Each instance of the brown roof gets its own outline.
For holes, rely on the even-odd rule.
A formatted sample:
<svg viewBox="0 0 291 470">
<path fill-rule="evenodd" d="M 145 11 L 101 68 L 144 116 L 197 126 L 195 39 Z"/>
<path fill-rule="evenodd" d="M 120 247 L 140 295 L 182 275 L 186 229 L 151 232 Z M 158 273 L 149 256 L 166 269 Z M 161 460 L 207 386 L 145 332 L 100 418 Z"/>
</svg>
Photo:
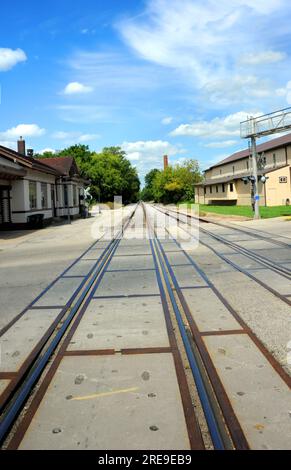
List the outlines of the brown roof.
<svg viewBox="0 0 291 470">
<path fill-rule="evenodd" d="M 0 145 L 0 155 L 10 160 L 15 161 L 15 160 L 21 165 L 38 171 L 56 175 L 59 175 L 59 172 L 55 169 L 32 157 L 26 156 L 23 155 L 9 148 Z"/>
<path fill-rule="evenodd" d="M 43 161 L 47 165 L 52 168 L 53 168 L 63 175 L 66 176 L 73 176 L 74 174 L 79 175 L 79 171 L 75 161 L 73 157 L 68 156 L 66 157 L 58 157 L 48 158 L 38 159 L 38 161 Z"/>
<path fill-rule="evenodd" d="M 261 144 L 257 145 L 257 151 L 258 153 L 278 148 L 286 145 L 291 144 L 291 132 L 278 138 L 265 142 Z M 216 167 L 242 159 L 247 157 L 251 154 L 249 149 L 246 149 L 235 153 L 214 165 L 213 165 L 207 169 L 209 170 Z"/>
<path fill-rule="evenodd" d="M 206 179 L 198 183 L 194 184 L 194 186 L 201 186 L 216 185 L 221 183 L 225 183 L 237 180 L 237 179 L 241 179 L 249 176 L 249 173 L 244 172 L 235 175 L 227 176 L 222 176 L 218 178 L 212 178 Z M 289 166 L 290 165 L 281 165 L 274 168 L 269 169 L 265 170 L 258 170 L 258 175 L 265 175 L 274 171 L 276 171 L 282 168 Z"/>
</svg>

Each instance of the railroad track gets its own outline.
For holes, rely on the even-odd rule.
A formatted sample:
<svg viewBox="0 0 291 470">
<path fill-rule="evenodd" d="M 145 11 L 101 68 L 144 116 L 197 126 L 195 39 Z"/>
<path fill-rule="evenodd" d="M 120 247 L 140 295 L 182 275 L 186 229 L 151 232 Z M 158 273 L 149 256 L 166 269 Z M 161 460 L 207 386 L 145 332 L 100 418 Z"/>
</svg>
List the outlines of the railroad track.
<svg viewBox="0 0 291 470">
<path fill-rule="evenodd" d="M 222 236 L 214 233 L 200 225 L 199 228 L 199 243 L 209 249 L 225 262 L 237 270 L 243 273 L 279 298 L 288 305 L 291 305 L 291 290 L 287 293 L 283 293 L 273 287 L 268 283 L 260 278 L 260 273 L 254 269 L 255 273 L 236 262 L 232 258 L 232 254 L 239 254 L 265 268 L 269 270 L 282 278 L 282 282 L 285 283 L 285 290 L 290 288 L 291 270 L 281 265 L 266 257 L 259 254 L 254 251 L 241 246 L 238 244 L 226 239 Z M 155 208 L 170 217 L 174 217 L 180 224 L 189 225 L 189 220 L 198 218 L 189 214 L 179 213 L 174 210 L 170 210 L 160 206 L 155 206 Z M 200 234 L 204 234 L 207 236 L 223 245 L 231 248 L 234 251 L 226 254 L 213 247 L 211 243 L 207 242 L 207 238 L 203 238 Z M 188 229 L 188 234 L 192 236 L 198 241 L 198 237 L 189 230 Z M 284 244 L 286 248 L 290 249 L 289 245 Z M 262 241 L 265 238 L 261 237 Z M 289 282 L 284 281 L 285 279 Z"/>
<path fill-rule="evenodd" d="M 290 237 L 283 235 L 276 235 L 269 232 L 263 231 L 265 232 L 249 227 L 246 229 L 239 228 L 230 223 L 225 223 L 216 221 L 212 219 L 211 221 L 203 217 L 199 217 L 199 220 L 203 222 L 213 224 L 225 228 L 230 229 L 236 232 L 245 234 L 253 238 L 261 240 L 265 240 L 272 244 L 280 246 L 284 248 L 291 248 L 291 239 Z M 286 240 L 290 240 L 289 242 L 284 242 L 280 240 L 274 239 L 273 237 L 283 238 Z"/>
<path fill-rule="evenodd" d="M 123 222 L 120 232 L 105 246 L 93 245 L 72 267 L 78 266 L 81 259 L 92 259 L 93 265 L 73 294 L 57 324 L 53 323 L 42 338 L 43 344 L 39 341 L 25 372 L 16 379 L 15 371 L 0 377 L 10 381 L 10 394 L 6 393 L 0 429 L 4 449 L 186 449 L 201 450 L 205 448 L 225 449 L 272 448 L 288 448 L 289 396 L 290 378 L 193 260 L 165 227 L 154 225 L 155 208 L 142 204 L 136 207 Z M 40 311 L 39 299 L 5 330 L 3 337 L 30 311 Z M 272 400 L 272 407 L 266 411 L 262 384 L 268 383 L 268 400 Z M 185 269 L 188 286 L 183 285 L 177 274 L 176 269 Z M 41 303 L 44 314 L 49 308 L 45 290 Z M 278 412 L 281 420 L 279 427 L 283 434 L 278 437 Z M 59 280 L 50 287 L 55 292 Z M 251 394 L 256 393 L 256 408 Z M 184 259 L 185 263 L 175 261 L 175 257 Z M 73 276 L 68 268 L 64 276 Z"/>
<path fill-rule="evenodd" d="M 18 416 L 54 353 L 76 319 L 88 296 L 95 287 L 104 266 L 116 248 L 124 230 L 135 213 L 135 208 L 129 216 L 122 220 L 120 228 L 115 237 L 106 241 L 105 234 L 89 246 L 87 250 L 80 256 L 42 291 L 28 306 L 1 330 L 0 335 L 1 340 L 11 332 L 6 341 L 14 341 L 14 332 L 13 327 L 30 313 L 41 310 L 48 311 L 57 309 L 58 313 L 44 334 L 38 340 L 33 348 L 25 355 L 22 363 L 16 371 L 0 371 L 0 380 L 8 382 L 1 391 L 0 402 L 1 419 L 0 424 L 0 444 L 4 440 Z M 79 285 L 73 291 L 64 305 L 39 305 L 41 300 L 64 279 L 77 279 Z M 86 274 L 80 275 L 69 274 L 82 261 L 92 261 L 91 266 Z M 5 367 L 5 356 L 3 361 Z M 100 253 L 95 252 L 99 249 Z"/>
</svg>

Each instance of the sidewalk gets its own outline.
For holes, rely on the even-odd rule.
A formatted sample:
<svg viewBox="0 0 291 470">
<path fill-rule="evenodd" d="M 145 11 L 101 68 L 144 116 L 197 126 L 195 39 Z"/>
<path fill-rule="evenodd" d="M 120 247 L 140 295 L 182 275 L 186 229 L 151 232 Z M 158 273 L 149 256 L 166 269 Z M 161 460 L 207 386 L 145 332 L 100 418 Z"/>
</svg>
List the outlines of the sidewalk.
<svg viewBox="0 0 291 470">
<path fill-rule="evenodd" d="M 94 242 L 91 232 L 91 227 L 99 218 L 102 222 L 103 214 L 86 219 L 79 219 L 69 224 L 58 225 L 35 231 L 24 231 L 4 232 L 0 233 L 0 329 L 24 308 L 56 277 L 61 273 Z"/>
</svg>

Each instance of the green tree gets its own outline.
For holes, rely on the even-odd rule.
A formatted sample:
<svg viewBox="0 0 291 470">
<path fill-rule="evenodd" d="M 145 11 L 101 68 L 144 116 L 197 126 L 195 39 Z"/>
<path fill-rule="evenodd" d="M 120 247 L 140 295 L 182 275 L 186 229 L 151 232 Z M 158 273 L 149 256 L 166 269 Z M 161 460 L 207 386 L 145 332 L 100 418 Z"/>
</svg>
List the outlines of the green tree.
<svg viewBox="0 0 291 470">
<path fill-rule="evenodd" d="M 119 147 L 106 147 L 99 153 L 91 152 L 87 145 L 78 144 L 67 148 L 59 152 L 58 155 L 52 155 L 56 157 L 73 156 L 75 159 L 81 174 L 85 178 L 91 180 L 91 193 L 95 200 L 100 200 L 103 202 L 113 201 L 115 195 L 121 195 L 124 203 L 135 202 L 138 197 L 140 184 L 136 169 L 132 166 L 130 162 L 126 157 L 126 153 Z M 43 155 L 40 158 L 49 158 Z"/>
<path fill-rule="evenodd" d="M 153 169 L 145 177 L 146 184 L 144 190 L 147 191 L 149 187 L 154 200 L 157 202 L 168 203 L 176 203 L 182 201 L 191 200 L 194 198 L 195 190 L 194 184 L 201 181 L 202 177 L 197 160 L 190 159 L 181 164 L 167 167 L 164 171 L 156 171 L 152 174 Z"/>
<path fill-rule="evenodd" d="M 153 185 L 154 180 L 156 176 L 160 171 L 161 170 L 156 169 L 152 169 L 145 177 L 145 185 L 142 191 L 141 192 L 140 198 L 145 201 L 147 201 L 154 200 Z"/>
</svg>

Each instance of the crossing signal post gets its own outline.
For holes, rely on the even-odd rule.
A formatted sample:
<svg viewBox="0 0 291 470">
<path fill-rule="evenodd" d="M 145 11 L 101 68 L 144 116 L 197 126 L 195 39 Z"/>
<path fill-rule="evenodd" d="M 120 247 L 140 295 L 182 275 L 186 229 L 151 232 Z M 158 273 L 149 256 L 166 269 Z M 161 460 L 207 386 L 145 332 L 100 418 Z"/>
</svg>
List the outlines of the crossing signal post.
<svg viewBox="0 0 291 470">
<path fill-rule="evenodd" d="M 254 219 L 260 219 L 259 203 L 260 195 L 259 197 L 258 178 L 258 166 L 256 144 L 256 139 L 260 137 L 266 136 L 277 133 L 284 132 L 291 129 L 291 107 L 256 117 L 252 117 L 240 123 L 241 138 L 246 138 L 251 139 L 252 173 L 249 179 L 252 184 L 252 204 L 254 212 Z M 265 176 L 260 178 L 263 183 L 267 180 Z"/>
<path fill-rule="evenodd" d="M 254 195 L 253 197 L 253 201 L 254 219 L 259 219 L 260 217 L 259 204 L 259 190 L 258 183 L 257 164 L 257 160 L 256 141 L 256 137 L 252 135 L 251 139 L 252 157 L 252 173 L 253 178 L 252 182 L 253 186 L 253 191 Z"/>
</svg>

